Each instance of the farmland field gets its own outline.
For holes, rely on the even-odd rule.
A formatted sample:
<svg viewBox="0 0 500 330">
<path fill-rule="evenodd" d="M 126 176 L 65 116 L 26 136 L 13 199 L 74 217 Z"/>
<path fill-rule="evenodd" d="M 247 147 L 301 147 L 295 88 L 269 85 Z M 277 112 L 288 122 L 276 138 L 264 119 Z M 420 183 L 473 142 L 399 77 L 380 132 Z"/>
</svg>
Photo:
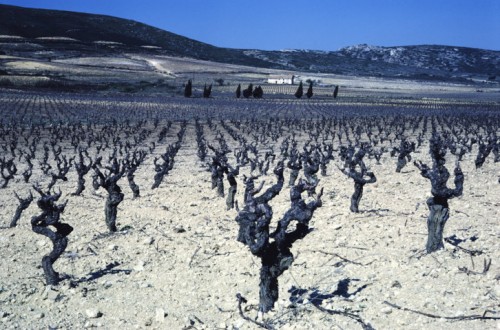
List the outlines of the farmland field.
<svg viewBox="0 0 500 330">
<path fill-rule="evenodd" d="M 314 154 L 325 162 L 316 191 L 323 187 L 322 206 L 315 211 L 309 226 L 314 230 L 293 245 L 294 263 L 279 278 L 279 297 L 273 310 L 264 315 L 263 323 L 278 329 L 361 329 L 360 320 L 376 329 L 495 329 L 500 321 L 491 319 L 466 319 L 470 316 L 500 317 L 500 276 L 500 104 L 497 94 L 457 90 L 387 91 L 351 88 L 337 99 L 330 98 L 326 89 L 311 99 L 294 99 L 285 87 L 264 86 L 264 99 L 235 99 L 232 95 L 233 86 L 217 88 L 213 99 L 118 94 L 112 95 L 0 90 L 0 159 L 2 163 L 0 235 L 0 327 L 6 329 L 54 328 L 63 329 L 100 327 L 107 329 L 251 329 L 259 327 L 239 316 L 237 292 L 249 301 L 243 306 L 245 315 L 255 319 L 259 303 L 259 260 L 238 240 L 237 210 L 225 207 L 228 183 L 224 176 L 224 198 L 212 187 L 210 167 L 215 151 L 227 154 L 227 164 L 240 168 L 236 198 L 239 209 L 244 209 L 245 178 L 256 176 L 256 183 L 264 182 L 264 190 L 277 183 L 274 170 L 282 160 L 286 164 L 294 150 L 305 159 Z M 433 132 L 450 142 L 445 164 L 451 174 L 447 187 L 454 188 L 454 170 L 458 157 L 465 178 L 462 196 L 449 200 L 450 217 L 444 229 L 444 249 L 426 254 L 428 208 L 425 201 L 431 196 L 431 184 L 412 162 L 433 163 L 428 149 Z M 75 228 L 68 238 L 68 247 L 53 266 L 62 276 L 58 286 L 47 286 L 40 260 L 53 249 L 50 240 L 31 231 L 31 219 L 42 213 L 36 202 L 40 196 L 33 187 L 45 190 L 53 184 L 52 193 L 62 192 L 58 204 L 68 201 L 60 220 Z M 125 198 L 118 206 L 116 232 L 109 232 L 105 222 L 106 189 L 92 186 L 96 167 L 106 174 L 114 161 L 126 168 L 136 153 L 144 155 L 133 176 L 141 196 L 134 197 L 126 174 L 117 181 Z M 341 151 L 351 146 L 355 152 L 366 147 L 365 164 L 378 180 L 366 186 L 357 212 L 349 211 L 354 182 L 341 171 L 347 166 Z M 290 207 L 290 169 L 285 166 L 283 188 L 269 203 L 272 208 L 272 230 Z M 397 173 L 398 156 L 390 153 L 405 141 L 416 143 L 409 162 Z M 35 197 L 14 228 L 8 228 L 20 200 L 31 194 Z M 79 186 L 76 163 L 95 165 L 84 176 L 86 186 L 79 196 L 73 194 Z M 159 165 L 171 165 L 156 188 L 152 188 Z M 492 148 L 478 167 L 477 156 L 487 146 Z M 424 315 L 394 308 L 392 304 L 428 314 Z M 345 314 L 331 315 L 315 306 Z M 69 170 L 59 178 L 66 160 Z"/>
</svg>

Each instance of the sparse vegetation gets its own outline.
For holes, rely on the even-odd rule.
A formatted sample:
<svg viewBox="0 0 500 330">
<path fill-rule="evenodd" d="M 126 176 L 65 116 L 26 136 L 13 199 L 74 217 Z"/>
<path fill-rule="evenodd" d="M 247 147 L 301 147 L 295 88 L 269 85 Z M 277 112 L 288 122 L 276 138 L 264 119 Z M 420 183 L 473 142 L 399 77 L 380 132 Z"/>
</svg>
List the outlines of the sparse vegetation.
<svg viewBox="0 0 500 330">
<path fill-rule="evenodd" d="M 427 200 L 427 205 L 430 211 L 427 221 L 428 237 L 426 248 L 428 254 L 444 248 L 443 235 L 444 227 L 449 217 L 449 209 L 448 200 L 452 198 L 461 196 L 463 191 L 464 179 L 463 173 L 458 162 L 457 163 L 454 171 L 455 179 L 454 178 L 455 188 L 451 189 L 446 186 L 450 175 L 445 166 L 445 158 L 448 147 L 446 143 L 440 135 L 434 134 L 430 141 L 430 148 L 429 152 L 433 162 L 432 169 L 421 162 L 415 162 L 415 166 L 420 170 L 422 176 L 430 181 L 432 188 L 431 192 L 433 196 Z"/>
<path fill-rule="evenodd" d="M 303 95 L 303 84 L 301 80 L 297 89 L 297 90 L 294 95 L 295 95 L 295 97 L 300 99 Z"/>
<path fill-rule="evenodd" d="M 37 204 L 42 212 L 40 215 L 33 217 L 31 221 L 32 229 L 35 233 L 45 236 L 50 239 L 53 245 L 53 250 L 42 258 L 42 265 L 45 275 L 47 285 L 57 285 L 61 279 L 58 273 L 53 269 L 53 265 L 65 250 L 68 244 L 68 240 L 67 236 L 73 231 L 73 227 L 67 224 L 60 222 L 60 215 L 64 212 L 67 202 L 57 205 L 56 203 L 61 196 L 61 191 L 57 194 L 52 194 L 48 191 L 44 192 L 38 187 L 34 185 L 33 189 L 40 194 Z M 51 230 L 49 226 L 55 227 L 56 231 Z"/>
<path fill-rule="evenodd" d="M 356 309 L 350 301 L 336 298 L 357 295 L 369 301 L 382 286 L 368 277 L 369 272 L 390 280 L 384 272 L 385 263 L 364 252 L 367 245 L 381 254 L 396 245 L 402 257 L 389 257 L 407 272 L 427 262 L 409 242 L 419 241 L 423 223 L 416 220 L 428 214 L 418 206 L 428 192 L 418 173 L 395 163 L 390 152 L 409 161 L 408 149 L 422 171 L 432 176 L 433 168 L 423 165 L 434 157 L 421 151 L 434 144 L 432 136 L 439 131 L 446 157 L 460 157 L 462 166 L 454 179 L 460 181 L 460 171 L 483 180 L 488 179 L 497 186 L 497 175 L 492 172 L 498 157 L 498 116 L 496 103 L 455 102 L 438 99 L 377 99 L 377 105 L 367 104 L 365 95 L 334 100 L 327 96 L 316 97 L 314 102 L 302 102 L 291 95 L 239 101 L 217 96 L 209 102 L 201 98 L 165 97 L 150 98 L 115 94 L 107 97 L 84 94 L 64 94 L 3 91 L 1 96 L 0 147 L 3 153 L 4 175 L 8 181 L 1 201 L 8 213 L 7 226 L 14 212 L 22 220 L 10 229 L 16 236 L 4 235 L 10 242 L 25 234 L 22 216 L 33 215 L 33 208 L 27 204 L 34 183 L 68 192 L 55 194 L 45 191 L 39 194 L 52 201 L 53 214 L 60 218 L 66 206 L 66 216 L 78 233 L 68 252 L 49 252 L 51 266 L 61 255 L 60 270 L 73 275 L 45 278 L 46 283 L 63 283 L 77 290 L 92 289 L 89 299 L 94 302 L 94 292 L 101 290 L 90 279 L 101 275 L 109 293 L 120 283 L 130 283 L 126 276 L 130 272 L 159 274 L 158 255 L 177 261 L 168 267 L 189 267 L 189 274 L 174 275 L 171 287 L 178 291 L 177 282 L 190 283 L 205 297 L 205 292 L 193 278 L 202 279 L 214 294 L 227 299 L 222 308 L 234 308 L 234 293 L 241 292 L 250 300 L 244 313 L 252 313 L 252 303 L 265 316 L 263 323 L 277 327 L 314 318 L 342 315 L 349 317 L 348 326 L 354 327 L 366 317 L 377 313 L 373 306 Z M 468 221 L 476 209 L 457 206 L 454 217 L 463 229 L 450 232 L 462 238 L 442 237 L 428 240 L 451 246 L 445 253 L 454 255 L 451 259 L 436 255 L 448 273 L 463 276 L 482 276 L 491 272 L 487 261 L 482 271 L 459 263 L 469 262 L 471 255 L 459 249 L 474 238 L 473 258 L 481 253 L 491 258 L 496 254 L 483 248 L 491 240 Z M 435 187 L 431 179 L 433 199 L 445 199 L 448 190 L 470 202 L 492 202 L 490 197 L 447 187 L 443 170 L 438 170 L 441 184 Z M 405 275 L 398 273 L 398 279 L 407 291 L 422 285 L 421 274 Z M 209 283 L 208 263 L 228 287 Z M 250 261 L 237 247 L 247 247 L 261 262 L 260 268 Z M 63 225 L 60 234 L 59 247 L 66 244 L 70 228 Z M 35 229 L 50 220 L 41 215 L 32 216 Z M 296 277 L 311 288 L 290 291 Z M 384 199 L 389 191 L 398 191 L 397 203 Z M 443 212 L 431 209 L 429 219 L 444 219 Z M 348 277 L 322 283 L 340 270 Z M 210 316 L 200 313 L 205 324 L 212 325 L 217 313 Z M 239 266 L 229 274 L 226 267 L 237 259 Z M 346 212 L 352 190 L 352 177 L 356 191 L 351 199 L 351 212 Z M 25 284 L 41 276 L 41 272 L 22 279 Z M 121 189 L 120 180 L 125 176 L 131 189 Z M 84 186 L 92 174 L 95 191 Z M 202 302 L 191 298 L 190 303 L 201 311 Z M 182 252 L 185 264 L 180 265 L 174 255 Z M 365 199 L 360 203 L 364 185 L 370 184 Z M 380 317 L 370 316 L 370 324 L 376 325 Z M 483 210 L 488 222 L 492 208 Z M 93 220 L 106 219 L 106 228 Z M 4 262 L 14 268 L 11 255 Z M 63 300 L 75 304 L 76 295 Z M 154 300 L 164 294 L 148 293 Z M 452 274 L 454 281 L 464 284 L 463 280 Z M 465 271 L 456 272 L 455 261 Z M 250 281 L 260 273 L 261 282 Z M 31 253 L 44 245 L 37 242 Z M 238 191 L 237 186 L 246 186 L 245 192 Z M 331 318 L 317 324 L 331 324 Z M 146 260 L 137 265 L 137 256 Z M 59 197 L 69 202 L 57 204 Z M 481 165 L 475 169 L 478 154 Z M 213 239 L 224 236 L 224 243 Z M 404 168 L 395 174 L 394 167 Z M 211 190 L 211 169 L 214 176 Z"/>
<path fill-rule="evenodd" d="M 313 84 L 312 80 L 309 84 L 308 91 L 307 89 L 306 95 L 309 100 L 313 95 Z"/>
<path fill-rule="evenodd" d="M 236 98 L 240 98 L 241 96 L 241 84 L 238 84 L 238 86 L 235 93 L 236 93 Z"/>
<path fill-rule="evenodd" d="M 126 172 L 127 167 L 115 158 L 113 158 L 111 165 L 104 168 L 107 170 L 104 174 L 97 164 L 100 162 L 95 162 L 93 166 L 94 171 L 93 182 L 93 186 L 96 190 L 101 187 L 105 189 L 108 195 L 105 205 L 105 222 L 109 231 L 112 232 L 117 232 L 116 222 L 118 205 L 123 201 L 124 197 L 121 188 L 118 184 L 118 182 Z"/>
<path fill-rule="evenodd" d="M 249 86 L 244 90 L 243 91 L 243 96 L 246 98 L 248 98 L 253 95 L 253 84 L 249 84 Z"/>
<path fill-rule="evenodd" d="M 219 85 L 217 86 L 223 86 L 225 81 L 223 78 L 218 78 L 216 79 L 213 80 Z"/>
<path fill-rule="evenodd" d="M 192 96 L 192 84 L 191 80 L 188 80 L 187 84 L 185 85 L 184 92 L 184 97 L 188 98 Z"/>
<path fill-rule="evenodd" d="M 212 91 L 212 87 L 211 83 L 207 88 L 206 84 L 205 84 L 203 92 L 203 98 L 210 98 L 211 93 Z"/>
</svg>

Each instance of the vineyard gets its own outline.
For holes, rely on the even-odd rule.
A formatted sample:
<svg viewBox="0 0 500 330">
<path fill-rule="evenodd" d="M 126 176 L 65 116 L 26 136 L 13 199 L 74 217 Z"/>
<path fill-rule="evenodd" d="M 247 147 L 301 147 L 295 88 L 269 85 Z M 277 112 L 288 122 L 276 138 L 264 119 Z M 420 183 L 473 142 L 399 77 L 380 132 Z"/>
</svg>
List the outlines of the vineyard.
<svg viewBox="0 0 500 330">
<path fill-rule="evenodd" d="M 0 248 L 3 266 L 0 275 L 0 327 L 6 329 L 54 328 L 61 329 L 101 327 L 107 329 L 395 329 L 493 329 L 500 319 L 500 207 L 500 103 L 489 97 L 466 98 L 459 95 L 399 97 L 377 97 L 372 94 L 350 94 L 333 101 L 327 88 L 309 100 L 294 98 L 295 86 L 264 86 L 264 99 L 236 99 L 228 95 L 236 88 L 224 86 L 214 91 L 222 93 L 212 99 L 147 96 L 72 94 L 0 91 Z M 292 93 L 291 97 L 266 98 L 271 93 Z"/>
</svg>

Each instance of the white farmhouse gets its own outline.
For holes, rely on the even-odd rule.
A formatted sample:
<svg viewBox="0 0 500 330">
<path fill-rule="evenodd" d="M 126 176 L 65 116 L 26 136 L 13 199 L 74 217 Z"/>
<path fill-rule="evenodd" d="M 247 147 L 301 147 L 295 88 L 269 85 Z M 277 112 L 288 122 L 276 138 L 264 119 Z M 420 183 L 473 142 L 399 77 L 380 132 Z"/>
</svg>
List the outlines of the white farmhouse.
<svg viewBox="0 0 500 330">
<path fill-rule="evenodd" d="M 270 75 L 267 82 L 270 84 L 286 84 L 293 85 L 295 76 L 293 75 L 289 76 L 279 75 Z"/>
</svg>

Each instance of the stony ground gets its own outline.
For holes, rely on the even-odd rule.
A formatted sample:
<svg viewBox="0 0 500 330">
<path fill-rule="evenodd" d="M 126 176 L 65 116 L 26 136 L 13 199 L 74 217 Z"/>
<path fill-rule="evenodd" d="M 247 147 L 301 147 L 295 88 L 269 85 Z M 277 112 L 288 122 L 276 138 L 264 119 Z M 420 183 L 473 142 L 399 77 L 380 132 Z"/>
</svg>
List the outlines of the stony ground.
<svg viewBox="0 0 500 330">
<path fill-rule="evenodd" d="M 134 200 L 125 180 L 122 184 L 126 197 L 118 210 L 118 233 L 108 235 L 104 222 L 105 191 L 92 189 L 90 175 L 83 196 L 70 196 L 76 187 L 76 173 L 72 172 L 69 180 L 55 186 L 64 193 L 60 201 L 69 200 L 61 220 L 75 227 L 65 253 L 55 264 L 55 269 L 66 276 L 58 287 L 46 287 L 40 263 L 42 256 L 51 250 L 50 240 L 31 232 L 29 219 L 40 212 L 34 202 L 24 213 L 17 228 L 7 228 L 17 205 L 14 192 L 26 197 L 31 186 L 17 178 L 0 191 L 0 254 L 2 262 L 0 277 L 0 329 L 77 329 L 95 327 L 106 329 L 253 329 L 258 327 L 239 316 L 236 294 L 240 293 L 249 301 L 244 306 L 245 314 L 252 318 L 257 316 L 259 284 L 259 260 L 244 246 L 235 240 L 238 229 L 235 210 L 226 211 L 225 200 L 210 189 L 210 174 L 196 156 L 194 126 L 190 124 L 173 169 L 159 188 L 152 191 L 152 155 L 135 175 L 141 188 L 141 197 Z M 400 173 L 395 173 L 396 160 L 385 153 L 381 166 L 370 160 L 367 165 L 377 174 L 377 183 L 366 186 L 359 214 L 352 214 L 348 208 L 354 185 L 332 163 L 319 185 L 324 188 L 323 205 L 315 214 L 311 223 L 315 230 L 293 246 L 295 260 L 291 268 L 280 277 L 280 297 L 274 311 L 264 316 L 264 321 L 279 329 L 361 329 L 361 324 L 343 315 L 330 315 L 315 308 L 311 301 L 327 309 L 352 312 L 376 329 L 499 329 L 499 320 L 459 320 L 434 318 L 390 307 L 386 302 L 432 315 L 454 317 L 474 315 L 499 316 L 500 300 L 500 185 L 498 181 L 498 166 L 490 158 L 480 170 L 474 169 L 472 155 L 466 155 L 462 165 L 465 175 L 464 196 L 450 201 L 450 218 L 445 228 L 445 236 L 461 239 L 458 247 L 445 242 L 445 249 L 429 255 L 425 254 L 427 208 L 425 202 L 430 195 L 430 184 L 410 164 Z M 272 202 L 275 223 L 289 207 L 289 188 L 285 187 Z M 422 147 L 414 157 L 428 162 L 427 147 Z M 39 170 L 33 174 L 32 182 L 48 183 Z M 270 176 L 262 178 L 269 187 L 276 180 Z M 242 206 L 242 181 L 236 198 Z M 492 263 L 483 275 L 484 262 Z M 473 256 L 465 250 L 480 252 Z"/>
</svg>

